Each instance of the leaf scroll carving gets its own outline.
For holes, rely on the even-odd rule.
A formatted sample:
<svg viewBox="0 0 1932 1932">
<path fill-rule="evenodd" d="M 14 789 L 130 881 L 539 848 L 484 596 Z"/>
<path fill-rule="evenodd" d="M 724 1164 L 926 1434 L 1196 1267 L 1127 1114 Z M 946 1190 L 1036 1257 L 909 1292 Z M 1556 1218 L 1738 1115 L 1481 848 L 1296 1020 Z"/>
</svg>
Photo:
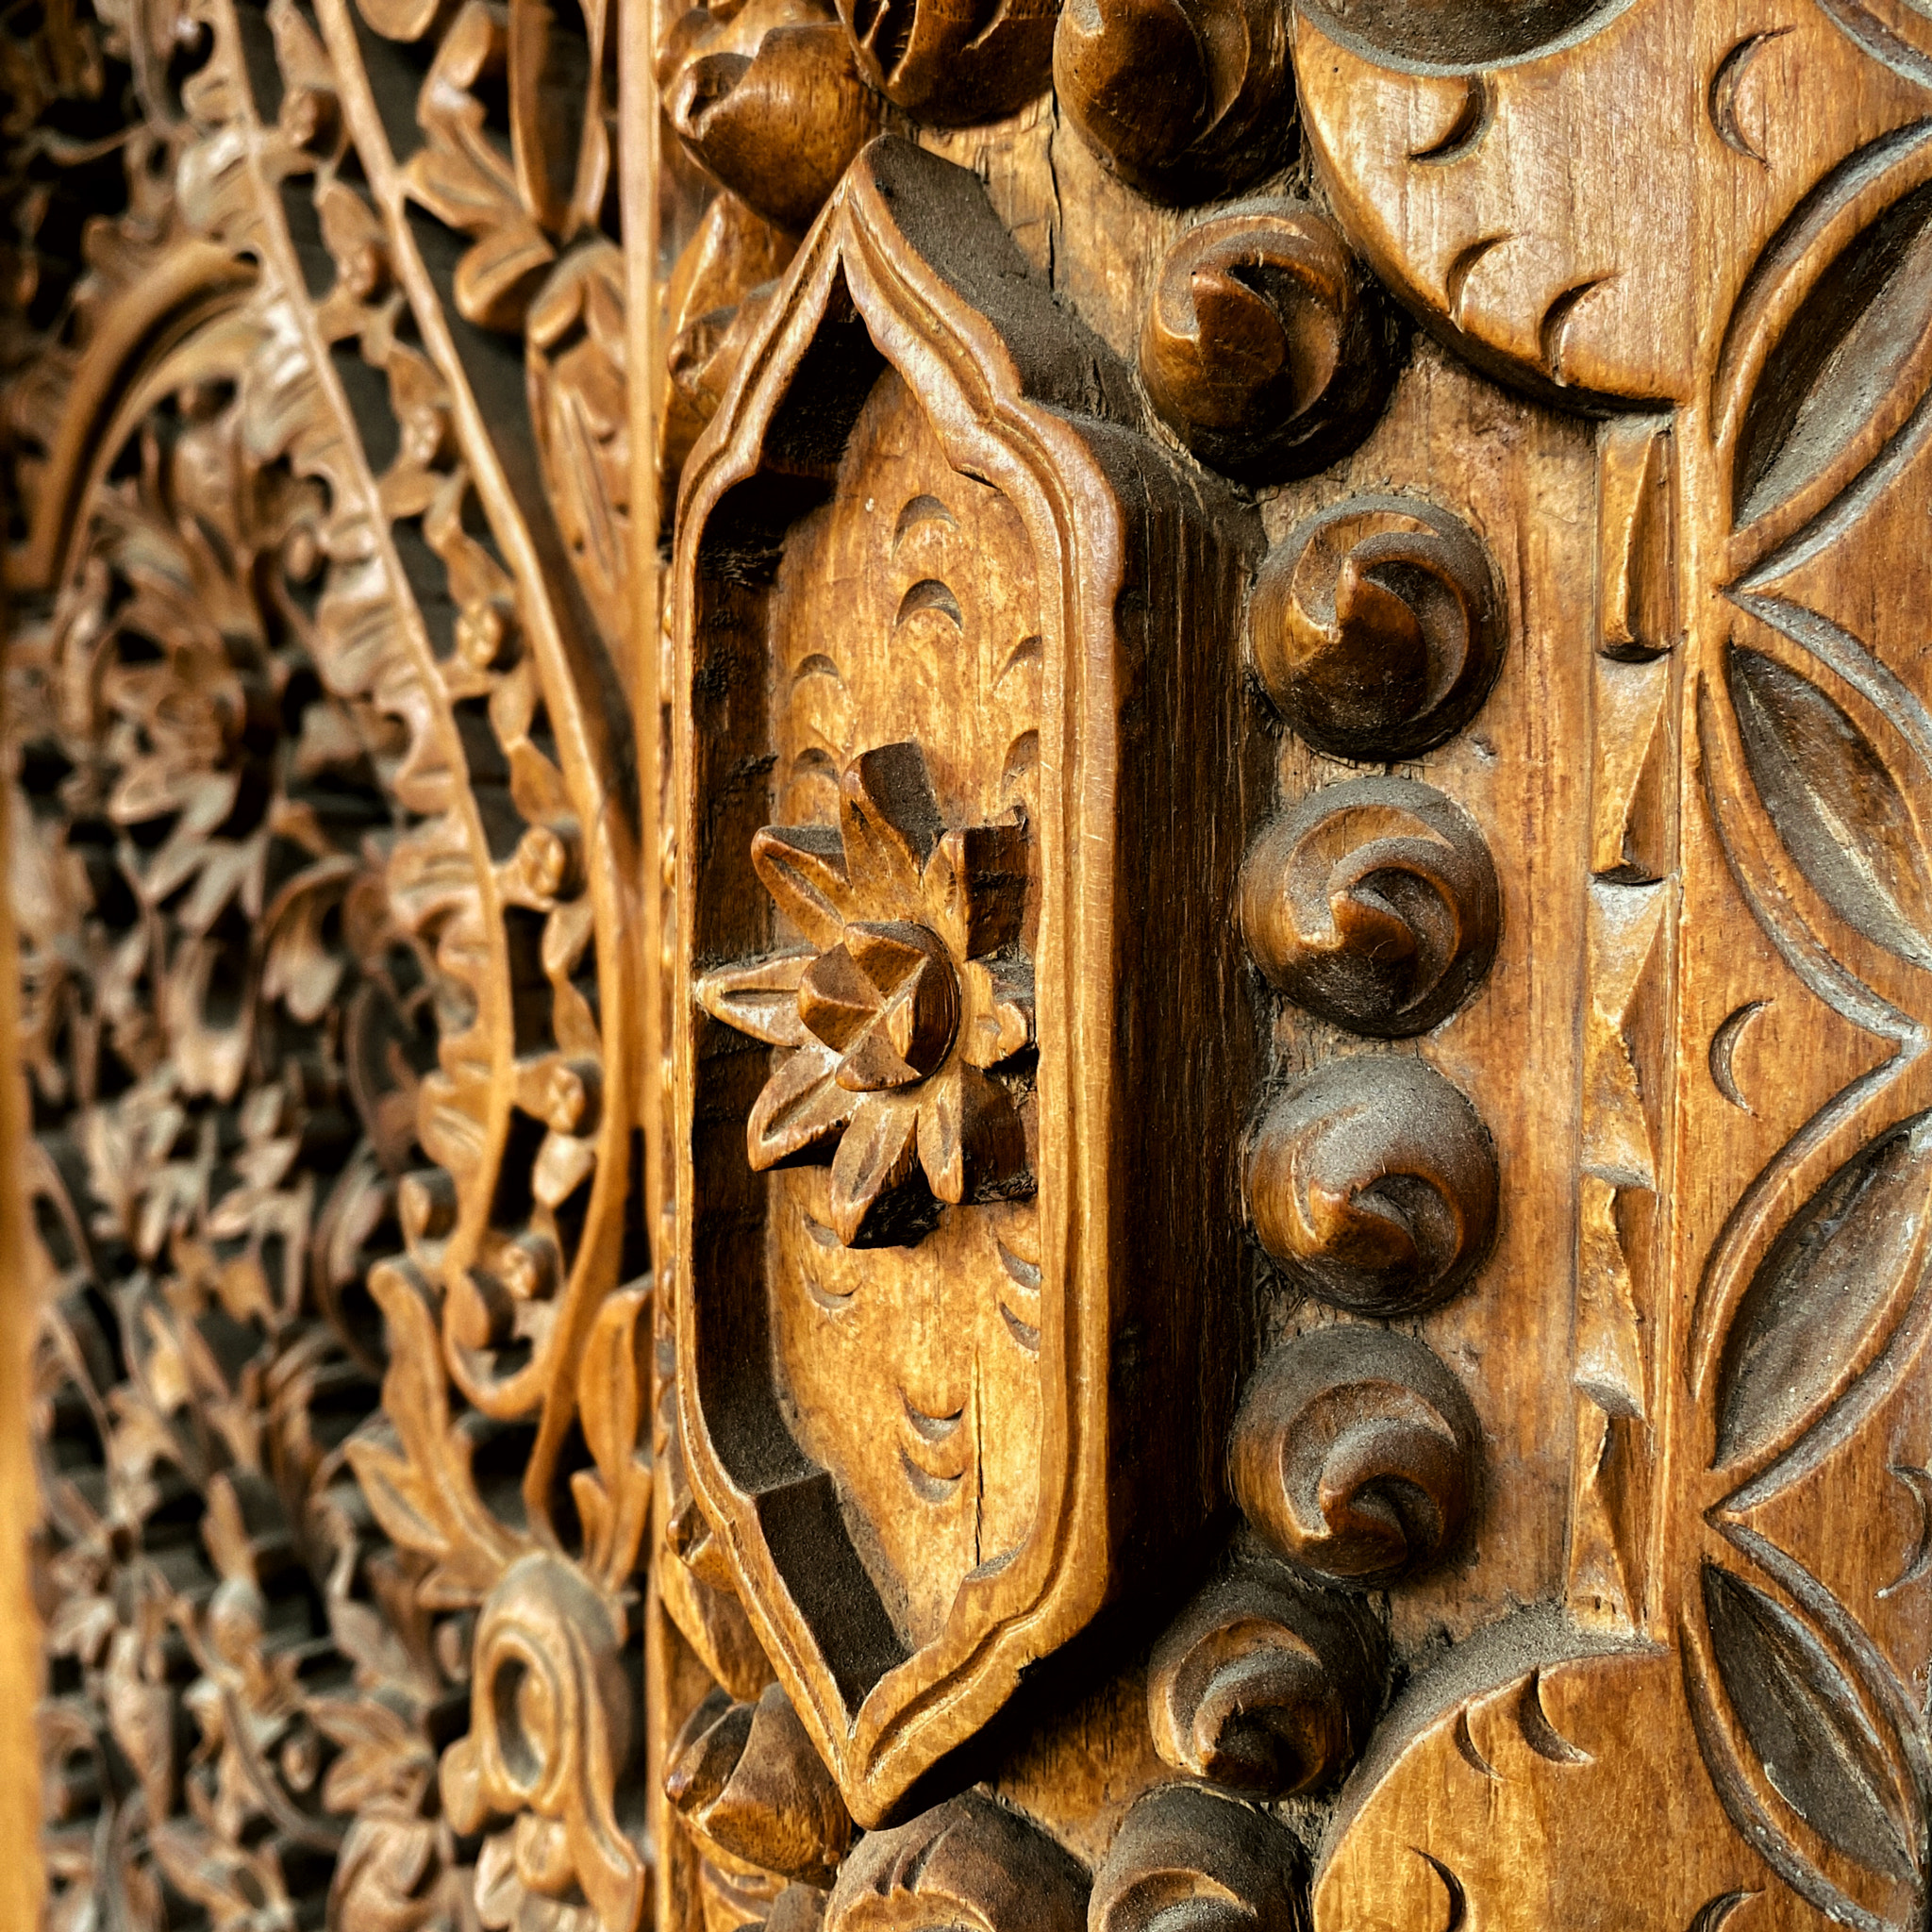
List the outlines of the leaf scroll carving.
<svg viewBox="0 0 1932 1932">
<path fill-rule="evenodd" d="M 665 1789 L 672 1804 L 702 1846 L 766 1872 L 821 1887 L 829 1887 L 853 1840 L 853 1823 L 836 1786 L 781 1688 L 770 1684 L 755 1702 L 735 1704 L 719 1690 L 697 1706 L 674 1745 Z"/>
<path fill-rule="evenodd" d="M 369 74 L 336 70 L 306 10 L 279 4 L 199 13 L 148 128 L 127 144 L 166 273 L 96 283 L 103 303 L 167 301 L 138 329 L 80 330 L 67 477 L 72 513 L 34 629 L 9 639 L 8 765 L 28 799 L 12 880 L 32 958 L 25 1053 L 39 1089 L 35 1173 L 48 1261 L 61 1281 L 41 1363 L 51 1588 L 64 1601 L 49 1762 L 63 1768 L 60 1923 L 378 1926 L 429 1932 L 521 1911 L 556 1926 L 635 1924 L 650 1878 L 621 1776 L 638 1700 L 623 1604 L 652 1489 L 641 1378 L 649 1286 L 616 1291 L 629 1123 L 622 1067 L 605 1054 L 626 995 L 595 946 L 624 823 L 559 661 L 552 591 L 576 623 L 574 588 L 516 572 L 529 537 L 458 364 L 429 341 L 449 319 L 404 292 L 425 236 L 477 319 L 517 328 L 558 242 L 566 258 L 530 336 L 539 461 L 597 491 L 624 472 L 620 284 L 596 225 L 608 166 L 597 9 L 557 23 L 389 16 L 403 34 L 437 32 L 418 189 L 453 219 L 389 220 L 397 158 L 367 135 Z M 568 509 L 572 563 L 608 625 L 625 508 L 623 488 Z M 479 1847 L 443 1802 L 498 1719 L 491 1834 Z M 491 151 L 476 99 L 508 58 L 513 158 Z M 533 1554 L 539 1521 L 572 1547 Z"/>
<path fill-rule="evenodd" d="M 664 97 L 671 123 L 691 156 L 720 182 L 779 228 L 794 231 L 806 228 L 853 158 L 879 126 L 878 106 L 855 69 L 852 45 L 836 22 L 824 18 L 773 25 L 753 42 L 741 29 L 728 29 L 717 45 L 702 45 L 682 62 Z M 746 8 L 743 27 L 766 16 Z"/>
<path fill-rule="evenodd" d="M 646 1894 L 647 1876 L 634 1842 L 641 1833 L 641 1794 L 629 1772 L 635 1742 L 635 1692 L 621 1654 L 623 1632 L 603 1597 L 573 1564 L 534 1553 L 512 1564 L 494 1586 L 476 1624 L 471 1730 L 444 1755 L 440 1777 L 442 1800 L 457 1829 L 469 1837 L 495 1824 L 499 1833 L 482 1855 L 487 1892 L 493 1866 L 510 1866 L 525 1894 L 532 1898 L 585 1896 L 602 1925 L 636 1924 Z"/>
<path fill-rule="evenodd" d="M 946 126 L 995 120 L 1022 108 L 1048 88 L 1058 0 L 1007 0 L 1007 4 L 939 5 L 933 0 L 837 0 L 866 81 L 894 105 L 924 124 Z"/>
</svg>

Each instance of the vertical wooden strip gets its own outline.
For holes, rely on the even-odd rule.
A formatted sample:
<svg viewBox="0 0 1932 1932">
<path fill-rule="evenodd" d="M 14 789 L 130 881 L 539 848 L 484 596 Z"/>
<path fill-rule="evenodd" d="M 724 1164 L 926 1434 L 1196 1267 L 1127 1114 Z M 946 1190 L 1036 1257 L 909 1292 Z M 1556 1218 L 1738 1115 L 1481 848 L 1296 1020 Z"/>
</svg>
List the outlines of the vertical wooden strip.
<svg viewBox="0 0 1932 1932">
<path fill-rule="evenodd" d="M 25 1928 L 39 1924 L 45 1879 L 39 1849 L 41 1785 L 35 1715 L 41 1690 L 41 1624 L 32 1599 L 28 1549 L 39 1514 L 29 1444 L 32 1344 L 38 1317 L 39 1275 L 30 1265 L 23 1158 L 28 1129 L 25 1083 L 18 1065 L 19 969 L 10 896 L 0 892 L 0 1840 L 9 1850 L 0 1864 L 0 1924 Z M 0 855 L 10 851 L 7 790 L 0 790 Z"/>
</svg>

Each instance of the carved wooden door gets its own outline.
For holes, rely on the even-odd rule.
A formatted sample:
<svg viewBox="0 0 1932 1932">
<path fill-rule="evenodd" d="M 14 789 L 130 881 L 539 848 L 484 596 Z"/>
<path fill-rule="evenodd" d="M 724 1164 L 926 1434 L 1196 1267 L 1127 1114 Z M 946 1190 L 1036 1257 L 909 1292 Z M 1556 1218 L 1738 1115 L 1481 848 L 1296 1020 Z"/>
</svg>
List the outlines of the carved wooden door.
<svg viewBox="0 0 1932 1932">
<path fill-rule="evenodd" d="M 7 24 L 7 803 L 20 998 L 1 1226 L 34 1456 L 40 1842 L 6 1909 L 60 1932 L 1923 1932 L 1932 1849 L 1932 10 L 1906 0 L 50 0 Z"/>
</svg>

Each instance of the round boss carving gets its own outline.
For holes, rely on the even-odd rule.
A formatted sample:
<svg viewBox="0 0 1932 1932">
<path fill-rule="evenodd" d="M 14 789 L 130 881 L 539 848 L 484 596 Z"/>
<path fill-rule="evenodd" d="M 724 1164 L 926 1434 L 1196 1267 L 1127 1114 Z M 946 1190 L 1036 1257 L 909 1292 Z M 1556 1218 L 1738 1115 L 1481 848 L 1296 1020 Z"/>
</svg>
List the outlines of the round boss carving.
<svg viewBox="0 0 1932 1932">
<path fill-rule="evenodd" d="M 1091 1932 L 1157 1932 L 1180 1924 L 1194 1932 L 1303 1932 L 1307 1921 L 1302 1900 L 1307 1860 L 1298 1841 L 1278 1820 L 1202 1785 L 1174 1784 L 1157 1787 L 1134 1801 L 1094 1878 L 1088 1924 Z"/>
<path fill-rule="evenodd" d="M 1301 1336 L 1268 1357 L 1246 1391 L 1235 1425 L 1232 1470 L 1237 1499 L 1254 1528 L 1294 1564 L 1327 1582 L 1365 1589 L 1382 1588 L 1412 1575 L 1444 1557 L 1457 1544 L 1473 1508 L 1481 1448 L 1481 1427 L 1461 1385 L 1424 1343 L 1398 1332 L 1344 1324 Z"/>
<path fill-rule="evenodd" d="M 1467 724 L 1483 704 L 1499 672 L 1505 645 L 1504 602 L 1494 569 L 1480 541 L 1459 519 L 1417 499 L 1365 495 L 1349 500 L 1305 521 L 1267 556 L 1257 581 L 1249 618 L 1257 670 L 1288 725 L 1314 749 L 1351 761 L 1382 763 L 1419 756 Z"/>
<path fill-rule="evenodd" d="M 1324 788 L 1270 824 L 1251 848 L 1241 874 L 1241 912 L 1247 945 L 1272 985 L 1298 1006 L 1361 1034 L 1392 1039 L 1426 1032 L 1459 1007 L 1488 972 L 1497 945 L 1500 900 L 1493 864 L 1482 836 L 1467 813 L 1441 792 L 1414 781 L 1374 777 Z"/>
<path fill-rule="evenodd" d="M 1424 1062 L 1405 1057 L 1378 1056 L 1332 1061 L 1274 1105 L 1254 1136 L 1246 1176 L 1250 1217 L 1258 1240 L 1296 1285 L 1331 1305 L 1386 1320 L 1413 1315 L 1442 1304 L 1467 1284 L 1489 1252 L 1495 1233 L 1499 1187 L 1493 1146 L 1474 1108 L 1456 1087 Z"/>
<path fill-rule="evenodd" d="M 1333 224 L 1307 202 L 1276 198 L 1241 203 L 1181 231 L 1161 264 L 1140 342 L 1140 370 L 1150 399 L 1174 432 L 1202 462 L 1244 481 L 1267 481 L 1311 474 L 1334 462 L 1363 439 L 1381 412 L 1393 379 L 1395 324 Z"/>
<path fill-rule="evenodd" d="M 1173 1769 L 1250 1795 L 1271 1798 L 1316 1790 L 1337 1778 L 1359 1754 L 1381 1697 L 1386 1647 L 1379 1627 L 1356 1600 L 1308 1587 L 1282 1564 L 1244 1561 L 1200 1591 L 1154 1646 L 1148 1672 L 1149 1725 L 1156 1750 Z"/>
<path fill-rule="evenodd" d="M 1069 0 L 1060 14 L 1052 55 L 1057 105 L 1105 166 L 1145 195 L 1175 206 L 1212 200 L 1272 171 L 1293 137 L 1287 10 L 1265 0 Z"/>
<path fill-rule="evenodd" d="M 850 35 L 859 67 L 869 84 L 897 107 L 926 124 L 948 126 L 994 120 L 1014 112 L 1045 91 L 1050 81 L 1058 0 L 1024 0 L 1010 6 L 991 3 L 936 5 L 933 0 L 837 0 L 839 13 Z"/>
</svg>

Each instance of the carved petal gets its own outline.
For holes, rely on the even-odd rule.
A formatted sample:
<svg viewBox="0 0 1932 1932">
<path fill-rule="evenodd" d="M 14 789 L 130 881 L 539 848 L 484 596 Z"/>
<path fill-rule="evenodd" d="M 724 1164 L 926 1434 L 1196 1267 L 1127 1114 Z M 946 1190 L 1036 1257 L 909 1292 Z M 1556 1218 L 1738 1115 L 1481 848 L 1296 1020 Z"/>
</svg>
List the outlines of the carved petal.
<svg viewBox="0 0 1932 1932">
<path fill-rule="evenodd" d="M 846 862 L 837 834 L 828 828 L 767 826 L 754 836 L 751 854 L 754 868 L 782 914 L 793 922 L 815 951 L 825 952 L 841 942 L 849 898 Z"/>
<path fill-rule="evenodd" d="M 941 838 L 927 863 L 924 882 L 925 900 L 949 944 L 961 958 L 974 958 L 1015 941 L 1020 936 L 1026 885 L 1026 833 L 1017 819 L 1013 823 L 954 828 Z"/>
<path fill-rule="evenodd" d="M 1876 748 L 1847 714 L 1812 681 L 1762 653 L 1734 647 L 1728 655 L 1727 681 L 1751 776 L 1780 836 L 1804 874 L 1839 915 L 1876 943 L 1922 967 L 1932 967 L 1932 872 L 1919 827 L 1897 777 L 1888 770 Z"/>
<path fill-rule="evenodd" d="M 1902 1881 L 1913 1876 L 1906 1803 L 1886 1749 L 1851 1685 L 1816 1636 L 1790 1611 L 1728 1570 L 1707 1562 L 1702 1574 L 1703 1603 L 1719 1675 L 1742 1736 L 1774 1790 L 1834 1846 L 1868 1868 Z"/>
<path fill-rule="evenodd" d="M 843 837 L 846 867 L 860 910 L 853 915 L 890 919 L 919 902 L 922 871 L 941 835 L 941 823 L 920 746 L 908 742 L 883 746 L 860 755 L 845 774 L 841 787 L 841 826 Z"/>
<path fill-rule="evenodd" d="M 919 1151 L 921 1161 L 935 1195 L 950 1204 L 983 1199 L 1024 1176 L 1026 1159 L 1024 1128 L 1007 1091 L 972 1066 L 960 1064 L 931 1085 L 919 1111 Z"/>
<path fill-rule="evenodd" d="M 877 1093 L 857 1100 L 849 1130 L 841 1141 L 833 1162 L 831 1194 L 832 1224 L 841 1241 L 847 1246 L 872 1244 L 861 1238 L 884 1231 L 872 1225 L 883 1202 L 911 1176 L 915 1161 L 919 1102 L 908 1094 Z"/>
<path fill-rule="evenodd" d="M 747 1154 L 754 1172 L 824 1156 L 823 1149 L 848 1125 L 860 1099 L 837 1085 L 838 1056 L 814 1041 L 808 1041 L 787 1058 L 765 1084 L 747 1124 Z"/>
<path fill-rule="evenodd" d="M 991 1068 L 1025 1050 L 1035 1039 L 1034 988 L 1030 964 L 1023 961 L 967 961 L 963 974 L 968 1018 L 962 1030 L 961 1054 L 972 1066 Z"/>
<path fill-rule="evenodd" d="M 1914 1349 L 1887 1344 L 1903 1330 L 1924 1291 L 1928 1270 L 1926 1202 L 1932 1180 L 1932 1120 L 1924 1114 L 1898 1124 L 1855 1155 L 1798 1211 L 1771 1248 L 1739 1304 L 1721 1360 L 1717 1392 L 1717 1461 L 1736 1465 L 1790 1446 L 1808 1423 L 1817 1441 L 1823 1406 L 1859 1368 L 1874 1391 L 1909 1365 Z"/>
<path fill-rule="evenodd" d="M 701 977 L 694 990 L 701 1005 L 718 1020 L 772 1046 L 804 1045 L 807 1034 L 799 1014 L 797 997 L 801 982 L 814 956 L 802 952 L 722 968 Z"/>
</svg>

